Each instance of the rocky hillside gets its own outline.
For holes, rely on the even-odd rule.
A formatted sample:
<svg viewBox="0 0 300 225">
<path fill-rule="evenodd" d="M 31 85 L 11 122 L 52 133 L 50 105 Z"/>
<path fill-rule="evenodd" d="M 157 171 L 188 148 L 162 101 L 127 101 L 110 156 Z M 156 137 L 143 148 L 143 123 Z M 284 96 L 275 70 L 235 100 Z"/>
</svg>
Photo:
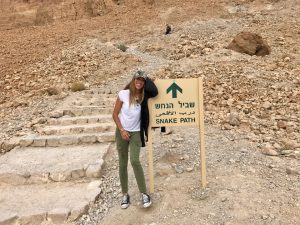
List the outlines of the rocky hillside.
<svg viewBox="0 0 300 225">
<path fill-rule="evenodd" d="M 297 1 L 240 1 L 233 3 L 229 1 L 201 1 L 191 0 L 183 2 L 170 0 L 163 2 L 135 0 L 137 1 L 103 1 L 102 6 L 108 9 L 107 13 L 87 20 L 51 22 L 43 26 L 33 26 L 1 31 L 0 91 L 1 117 L 11 118 L 10 122 L 3 121 L 3 138 L 7 141 L 16 130 L 31 125 L 23 123 L 36 115 L 40 115 L 45 107 L 40 106 L 45 99 L 62 98 L 56 96 L 49 96 L 54 89 L 63 96 L 68 92 L 72 83 L 79 81 L 89 86 L 94 86 L 118 76 L 121 73 L 144 63 L 139 58 L 118 49 L 118 45 L 135 43 L 141 51 L 164 58 L 170 61 L 162 70 L 154 72 L 158 78 L 205 76 L 207 120 L 212 123 L 219 124 L 225 129 L 235 129 L 256 134 L 253 139 L 271 143 L 281 149 L 287 145 L 288 150 L 298 148 L 297 140 L 299 131 L 299 47 L 296 43 L 299 38 L 299 14 Z M 272 54 L 264 57 L 253 57 L 225 49 L 240 31 L 248 31 L 259 34 L 270 46 Z M 54 9 L 68 5 L 71 1 L 34 1 L 4 1 L 7 7 L 0 7 L 5 14 L 30 9 L 35 10 L 41 6 Z M 174 27 L 169 39 L 163 36 L 166 22 Z M 86 9 L 87 1 L 72 1 Z M 23 114 L 23 109 L 31 113 Z M 98 7 L 95 0 L 94 8 Z M 280 9 L 280 15 L 275 14 Z M 31 108 L 36 108 L 33 113 Z"/>
<path fill-rule="evenodd" d="M 2 0 L 0 10 L 0 29 L 11 29 L 15 27 L 21 27 L 35 25 L 43 25 L 56 22 L 69 21 L 76 21 L 85 18 L 97 17 L 108 13 L 115 10 L 115 7 L 121 5 L 125 5 L 130 8 L 142 5 L 151 5 L 156 1 L 152 0 L 136 0 L 132 1 L 112 0 L 42 0 Z"/>
<path fill-rule="evenodd" d="M 22 137 L 38 133 L 57 132 L 53 127 L 44 129 L 50 117 L 69 121 L 70 111 L 88 105 L 99 104 L 103 106 L 104 100 L 97 96 L 82 98 L 76 95 L 109 94 L 112 101 L 115 93 L 130 79 L 132 70 L 140 67 L 149 71 L 153 78 L 179 78 L 202 77 L 204 81 L 204 102 L 209 184 L 206 190 L 199 189 L 199 176 L 200 166 L 198 152 L 198 132 L 196 128 L 186 129 L 172 129 L 164 136 L 156 130 L 154 142 L 156 174 L 157 187 L 153 196 L 154 204 L 150 211 L 143 211 L 139 208 L 138 191 L 132 188 L 133 205 L 126 211 L 119 209 L 120 185 L 118 181 L 118 165 L 116 151 L 110 150 L 105 160 L 105 171 L 101 179 L 101 194 L 86 214 L 77 220 L 77 224 L 134 224 L 138 225 L 175 224 L 254 224 L 299 225 L 299 219 L 300 99 L 300 31 L 300 5 L 298 0 L 185 0 L 106 0 L 100 1 L 76 0 L 70 1 L 2 0 L 0 10 L 0 152 L 4 163 L 9 156 L 13 166 L 15 149 Z M 63 114 L 51 111 L 69 99 L 71 106 Z M 59 127 L 58 132 L 81 131 L 83 127 L 79 124 L 74 127 Z M 74 94 L 74 84 L 89 90 Z M 171 26 L 171 34 L 165 35 L 166 23 Z M 129 182 L 134 186 L 134 178 L 132 173 Z M 99 128 L 88 125 L 87 131 Z M 46 159 L 35 153 L 38 159 Z M 93 137 L 84 140 L 97 140 Z M 88 108 L 87 113 L 94 112 Z"/>
<path fill-rule="evenodd" d="M 24 24 L 20 26 L 16 23 L 11 23 L 9 18 L 17 11 L 37 8 L 39 1 L 1 1 L 2 6 L 0 33 L 0 101 L 1 127 L 3 127 L 1 137 L 5 140 L 9 139 L 16 131 L 30 127 L 29 121 L 37 115 L 41 115 L 45 108 L 44 104 L 47 99 L 62 98 L 55 96 L 48 96 L 47 88 L 58 88 L 62 94 L 68 91 L 72 82 L 79 81 L 83 82 L 90 86 L 97 85 L 105 80 L 116 76 L 121 72 L 130 70 L 134 65 L 141 64 L 140 60 L 119 50 L 115 47 L 109 49 L 96 43 L 100 42 L 115 46 L 133 43 L 141 38 L 155 33 L 162 34 L 166 23 L 179 24 L 196 16 L 207 18 L 228 13 L 221 5 L 217 5 L 213 2 L 204 2 L 200 4 L 198 0 L 191 0 L 183 2 L 170 0 L 165 2 L 137 0 L 135 1 L 105 1 L 105 5 L 110 8 L 104 15 L 86 18 L 80 20 L 50 21 L 44 25 L 34 26 Z M 51 1 L 50 7 L 59 6 L 62 1 Z M 183 13 L 187 9 L 189 13 Z"/>
<path fill-rule="evenodd" d="M 37 25 L 41 25 L 55 22 L 56 21 L 77 20 L 88 17 L 92 17 L 101 15 L 106 13 L 107 8 L 104 0 L 57 0 L 53 1 L 49 0 L 44 1 L 40 0 L 3 0 L 0 11 L 1 13 L 0 22 L 1 28 L 10 28 L 18 26 L 20 27 L 24 26 Z"/>
</svg>

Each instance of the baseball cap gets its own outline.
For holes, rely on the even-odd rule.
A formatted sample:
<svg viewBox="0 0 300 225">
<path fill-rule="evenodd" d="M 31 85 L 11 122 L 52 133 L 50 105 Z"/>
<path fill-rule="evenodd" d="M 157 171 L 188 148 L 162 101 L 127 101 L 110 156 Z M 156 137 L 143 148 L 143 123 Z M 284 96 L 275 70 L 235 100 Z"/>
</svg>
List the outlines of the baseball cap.
<svg viewBox="0 0 300 225">
<path fill-rule="evenodd" d="M 134 79 L 141 78 L 145 79 L 146 81 L 147 76 L 146 72 L 142 70 L 138 70 L 134 73 L 134 77 L 133 75 Z"/>
</svg>

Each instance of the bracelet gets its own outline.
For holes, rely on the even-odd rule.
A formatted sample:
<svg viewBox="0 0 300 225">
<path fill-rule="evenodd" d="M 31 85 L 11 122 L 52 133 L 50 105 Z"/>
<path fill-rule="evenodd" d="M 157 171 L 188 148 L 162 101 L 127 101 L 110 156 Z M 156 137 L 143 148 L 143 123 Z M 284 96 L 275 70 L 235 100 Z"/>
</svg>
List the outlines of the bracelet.
<svg viewBox="0 0 300 225">
<path fill-rule="evenodd" d="M 125 131 L 125 130 L 126 129 L 122 128 L 121 127 L 120 132 Z"/>
</svg>

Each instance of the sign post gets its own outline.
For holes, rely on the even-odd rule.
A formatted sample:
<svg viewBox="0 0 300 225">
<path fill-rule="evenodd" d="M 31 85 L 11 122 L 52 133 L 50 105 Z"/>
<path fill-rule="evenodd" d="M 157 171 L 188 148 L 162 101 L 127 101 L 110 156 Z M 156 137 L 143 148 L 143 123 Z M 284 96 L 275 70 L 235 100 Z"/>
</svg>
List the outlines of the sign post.
<svg viewBox="0 0 300 225">
<path fill-rule="evenodd" d="M 200 79 L 198 79 L 198 87 L 199 93 L 198 91 L 199 97 L 199 126 L 200 130 L 199 134 L 200 142 L 200 153 L 201 171 L 201 177 L 202 187 L 205 188 L 207 183 L 206 178 L 206 162 L 205 149 L 204 122 L 204 112 L 203 107 L 204 109 L 203 92 L 203 82 L 202 78 Z"/>
<path fill-rule="evenodd" d="M 159 95 L 149 100 L 150 124 L 148 134 L 148 152 L 149 174 L 149 183 L 150 193 L 154 193 L 153 155 L 152 140 L 152 132 L 151 127 L 181 126 L 199 126 L 200 142 L 201 177 L 202 187 L 206 187 L 206 170 L 205 151 L 204 128 L 203 94 L 203 83 L 202 78 L 193 78 L 189 79 L 161 79 L 154 81 L 159 91 Z"/>
</svg>

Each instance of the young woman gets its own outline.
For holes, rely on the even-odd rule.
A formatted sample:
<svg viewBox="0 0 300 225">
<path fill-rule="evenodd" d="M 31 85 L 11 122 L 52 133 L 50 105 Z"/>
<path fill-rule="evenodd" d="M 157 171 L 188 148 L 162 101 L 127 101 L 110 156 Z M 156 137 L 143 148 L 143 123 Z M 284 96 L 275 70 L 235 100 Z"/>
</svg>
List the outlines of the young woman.
<svg viewBox="0 0 300 225">
<path fill-rule="evenodd" d="M 119 92 L 115 105 L 113 113 L 113 118 L 117 126 L 116 133 L 116 139 L 119 161 L 119 174 L 123 196 L 121 203 L 121 208 L 126 209 L 130 203 L 130 197 L 128 193 L 128 173 L 127 169 L 128 161 L 128 155 L 130 155 L 130 160 L 135 176 L 139 190 L 142 195 L 142 203 L 144 208 L 149 207 L 152 203 L 150 197 L 146 192 L 145 176 L 144 175 L 143 169 L 139 160 L 140 149 L 145 146 L 145 137 L 148 138 L 149 113 L 147 104 L 148 98 L 154 97 L 159 93 L 154 83 L 149 79 L 144 71 L 138 70 L 134 75 L 129 84 L 127 84 L 125 88 Z"/>
</svg>

